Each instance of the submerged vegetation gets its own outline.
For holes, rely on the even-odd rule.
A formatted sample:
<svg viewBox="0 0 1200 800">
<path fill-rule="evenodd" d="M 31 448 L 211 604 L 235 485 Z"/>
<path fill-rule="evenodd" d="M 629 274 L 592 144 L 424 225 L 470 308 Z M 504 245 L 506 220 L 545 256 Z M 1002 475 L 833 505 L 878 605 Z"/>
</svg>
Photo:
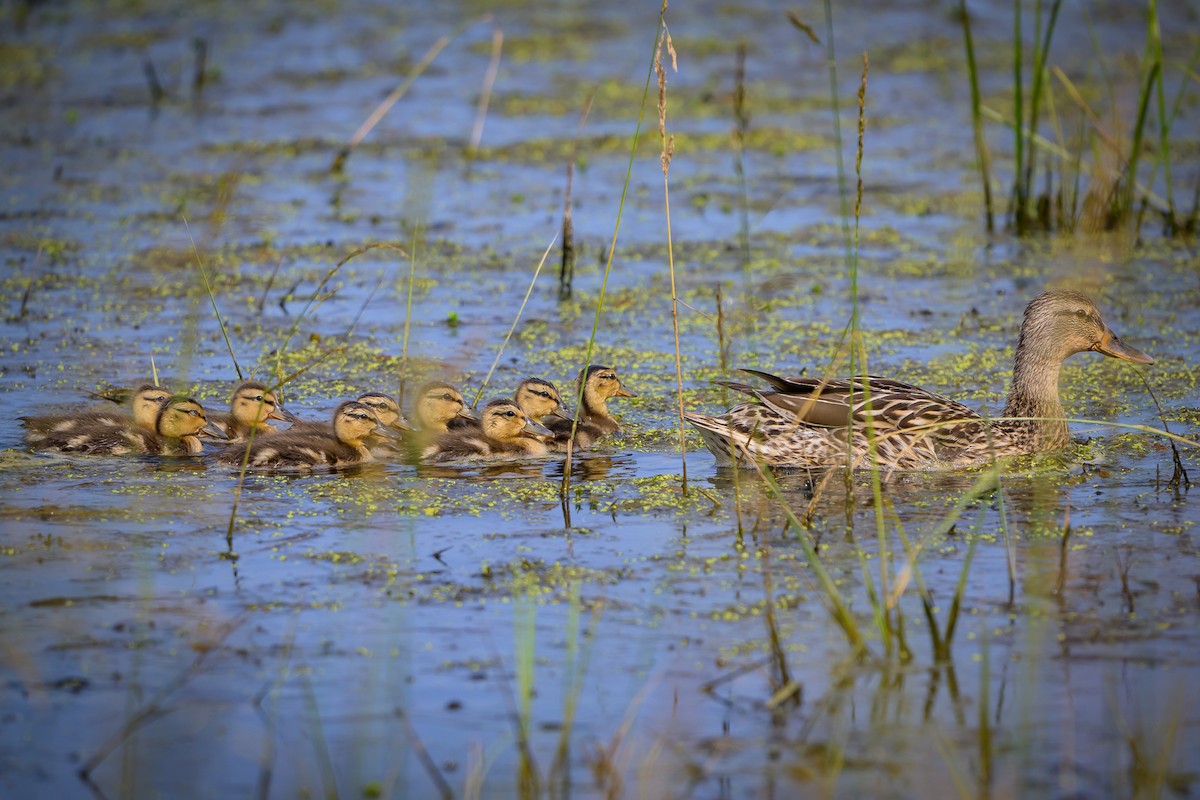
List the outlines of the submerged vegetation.
<svg viewBox="0 0 1200 800">
<path fill-rule="evenodd" d="M 560 457 L 438 465 L 371 462 L 309 475 L 277 475 L 189 460 L 91 460 L 5 450 L 0 465 L 3 591 L 6 742 L 30 757 L 0 780 L 16 793 L 234 793 L 473 797 L 1034 794 L 1153 796 L 1196 791 L 1194 516 L 1200 304 L 1191 241 L 1197 210 L 1176 199 L 1200 176 L 1175 154 L 1195 150 L 1194 62 L 1151 2 L 1140 19 L 1136 80 L 1123 80 L 1132 40 L 1120 25 L 1052 1 L 1016 7 L 1011 43 L 966 2 L 952 20 L 901 10 L 900 43 L 878 26 L 861 36 L 881 53 L 840 54 L 859 23 L 824 12 L 747 6 L 700 21 L 689 8 L 555 10 L 463 5 L 456 30 L 413 10 L 397 54 L 393 10 L 375 3 L 341 55 L 322 54 L 326 13 L 248 7 L 238 26 L 309 44 L 314 60 L 275 77 L 231 42 L 196 58 L 191 107 L 185 110 L 170 35 L 134 13 L 111 12 L 156 50 L 152 98 L 104 97 L 65 53 L 59 69 L 80 88 L 78 133 L 60 134 L 16 97 L 30 131 L 85 154 L 94 175 L 69 158 L 51 188 L 17 165 L 0 225 L 7 295 L 0 399 L 7 418 L 75 403 L 78 387 L 154 378 L 210 404 L 243 378 L 263 381 L 295 414 L 321 419 L 341 400 L 378 390 L 410 406 L 421 382 L 449 378 L 479 403 L 539 374 L 565 387 L 583 364 L 613 364 L 637 393 L 616 409 L 623 429 L 597 448 Z M 1051 453 L 943 472 L 890 471 L 872 428 L 861 470 L 718 469 L 682 420 L 685 410 L 728 408 L 738 366 L 818 379 L 852 373 L 892 374 L 999 416 L 1023 304 L 1048 286 L 1084 288 L 1156 363 L 1146 374 L 1091 353 L 1066 362 L 1062 398 L 1079 440 Z M 111 64 L 95 8 L 26 9 L 31 36 L 88 36 L 90 57 Z M 975 214 L 1008 198 L 1008 235 L 975 236 Z M 118 146 L 108 126 L 124 129 L 150 105 L 151 131 Z M 248 107 L 256 130 L 235 135 L 195 121 L 240 122 Z M 575 253 L 559 284 L 544 274 L 561 246 Z M 968 188 L 974 148 L 984 196 Z M 32 153 L 11 131 L 5 152 Z"/>
</svg>

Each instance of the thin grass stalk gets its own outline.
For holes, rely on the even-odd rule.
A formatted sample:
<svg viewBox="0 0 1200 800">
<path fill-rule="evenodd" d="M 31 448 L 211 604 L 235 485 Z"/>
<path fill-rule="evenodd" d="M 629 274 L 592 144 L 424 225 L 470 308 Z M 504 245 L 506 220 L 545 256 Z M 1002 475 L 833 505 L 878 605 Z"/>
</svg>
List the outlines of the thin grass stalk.
<svg viewBox="0 0 1200 800">
<path fill-rule="evenodd" d="M 1024 162 L 1025 139 L 1024 122 L 1022 19 L 1021 12 L 1022 0 L 1013 0 L 1014 17 L 1013 49 L 1015 144 L 1014 155 L 1015 163 L 1013 197 L 1015 226 L 1019 234 L 1025 231 L 1027 195 L 1028 188 L 1022 184 L 1022 166 Z"/>
<path fill-rule="evenodd" d="M 746 107 L 745 72 L 747 49 L 745 41 L 739 41 L 736 47 L 733 104 L 733 110 L 735 125 L 733 131 L 734 159 L 734 169 L 739 185 L 739 240 L 742 262 L 744 285 L 744 303 L 749 309 L 752 286 L 752 276 L 750 258 L 750 248 L 748 200 L 748 192 L 745 169 L 745 143 L 750 122 L 750 116 Z M 754 315 L 750 313 L 748 321 L 750 325 L 754 325 Z"/>
<path fill-rule="evenodd" d="M 1170 124 L 1166 109 L 1161 33 L 1156 0 L 1150 0 L 1148 11 L 1148 44 L 1154 66 L 1158 73 L 1157 96 L 1159 123 L 1160 150 L 1159 154 L 1162 165 L 1169 219 L 1168 226 L 1173 233 L 1176 225 L 1176 214 L 1173 193 L 1168 144 Z"/>
<path fill-rule="evenodd" d="M 669 194 L 669 172 L 674 150 L 674 136 L 666 136 L 667 101 L 666 72 L 662 62 L 662 49 L 666 49 L 671 59 L 672 70 L 677 73 L 676 53 L 664 18 L 660 28 L 660 42 L 655 52 L 655 70 L 658 82 L 658 100 L 659 132 L 662 143 L 661 161 L 664 191 L 664 203 L 671 296 L 671 313 L 674 342 L 677 385 L 679 440 L 682 478 L 681 484 L 682 494 L 685 498 L 688 493 L 686 454 L 686 429 L 684 416 L 683 386 L 678 314 L 678 298 L 673 251 Z"/>
<path fill-rule="evenodd" d="M 1151 93 L 1154 82 L 1160 76 L 1160 65 L 1153 63 L 1147 75 L 1139 96 L 1139 108 L 1126 170 L 1125 180 L 1122 185 L 1117 213 L 1119 219 L 1123 219 L 1133 206 L 1133 199 L 1137 182 L 1137 169 L 1143 143 L 1145 124 L 1149 109 Z M 1139 231 L 1135 230 L 1131 232 L 1137 237 Z"/>
<path fill-rule="evenodd" d="M 965 43 L 971 99 L 972 119 L 975 145 L 981 174 L 981 180 L 984 197 L 986 231 L 990 234 L 994 232 L 994 216 L 990 172 L 990 157 L 984 133 L 981 112 L 981 95 L 979 87 L 978 71 L 975 57 L 969 17 L 965 0 L 960 0 L 959 7 Z"/>
<path fill-rule="evenodd" d="M 521 318 L 541 270 L 545 263 L 552 248 L 557 240 L 557 232 L 544 252 L 542 257 L 537 266 L 518 311 L 500 346 L 494 359 L 476 395 L 472 405 L 478 404 L 510 339 Z"/>
<path fill-rule="evenodd" d="M 414 231 L 411 244 L 410 266 L 407 283 L 406 311 L 402 341 L 402 353 L 400 369 L 398 380 L 398 403 L 403 407 L 408 369 L 408 355 L 412 312 L 413 290 L 414 286 L 417 245 L 417 235 Z"/>
<path fill-rule="evenodd" d="M 532 755 L 531 739 L 532 727 L 532 701 L 534 689 L 536 630 L 535 626 L 536 606 L 531 597 L 521 597 L 514 607 L 515 666 L 517 682 L 517 732 L 520 757 L 518 777 L 518 796 L 525 798 L 534 798 L 538 797 L 540 781 Z"/>
<path fill-rule="evenodd" d="M 338 153 L 331 164 L 330 172 L 337 174 L 343 171 L 346 161 L 354 150 L 402 97 L 406 94 L 416 80 L 450 42 L 475 25 L 493 19 L 490 14 L 465 22 L 451 33 L 438 38 L 426 52 L 422 58 L 409 72 L 404 81 L 383 100 L 377 106 Z"/>
<path fill-rule="evenodd" d="M 152 379 L 154 386 L 159 387 L 160 385 L 159 375 L 156 366 L 154 355 L 155 354 L 151 351 L 149 355 L 150 359 L 152 375 Z"/>
<path fill-rule="evenodd" d="M 340 796 L 337 786 L 337 775 L 327 738 L 323 728 L 316 693 L 312 685 L 310 670 L 297 670 L 296 674 L 302 685 L 301 692 L 304 710 L 307 714 L 311 729 L 308 731 L 313 750 L 313 754 L 324 788 L 324 796 L 328 798 L 336 798 Z"/>
<path fill-rule="evenodd" d="M 491 57 L 481 87 L 480 94 L 468 149 L 468 158 L 473 157 L 481 142 L 491 95 L 498 72 L 504 38 L 504 33 L 500 26 L 493 21 Z"/>
<path fill-rule="evenodd" d="M 209 298 L 221 332 L 239 380 L 244 380 L 243 374 L 238 363 L 225 323 L 219 310 L 213 289 L 190 229 L 187 219 L 183 217 L 182 219 L 192 245 L 198 268 L 202 276 L 207 294 Z"/>
<path fill-rule="evenodd" d="M 614 229 L 607 257 L 595 314 L 585 354 L 584 369 L 591 364 L 595 341 L 606 293 L 607 284 L 615 254 L 624 207 L 632 174 L 632 168 L 636 155 L 652 78 L 654 74 L 654 59 L 658 53 L 659 32 L 663 27 L 667 1 L 663 0 L 658 28 L 656 30 L 654 50 L 645 81 L 642 99 L 630 149 L 630 155 L 620 197 Z M 580 415 L 576 414 L 572 423 L 565 456 L 561 489 L 561 496 L 565 511 L 569 492 L 574 440 Z M 580 380 L 577 387 L 576 408 L 581 408 L 585 381 Z"/>
<path fill-rule="evenodd" d="M 1044 39 L 1039 36 L 1041 23 L 1041 2 L 1038 0 L 1036 11 L 1037 26 L 1039 30 L 1035 32 L 1034 71 L 1032 77 L 1033 82 L 1031 92 L 1029 129 L 1035 132 L 1038 128 L 1040 113 L 1040 104 L 1045 81 L 1045 64 L 1062 0 L 1053 0 Z M 1035 152 L 1030 148 L 1025 166 L 1024 181 L 1027 191 L 1032 187 Z"/>
<path fill-rule="evenodd" d="M 790 524 L 795 527 L 798 541 L 805 556 L 806 562 L 816 577 L 823 591 L 822 599 L 834 620 L 842 630 L 858 657 L 867 654 L 867 646 L 855 620 L 849 611 L 836 585 L 829 575 L 805 532 L 804 527 L 784 499 L 782 491 L 772 472 L 763 468 L 756 459 L 751 459 L 752 464 L 767 485 L 769 490 L 782 509 Z"/>
<path fill-rule="evenodd" d="M 719 366 L 723 377 L 728 378 L 728 350 L 725 333 L 725 322 L 722 285 L 718 283 L 715 288 L 716 318 Z M 740 543 L 744 533 L 742 506 L 742 496 L 740 484 L 740 469 L 735 463 L 732 472 L 735 514 L 737 529 L 737 536 Z M 723 405 L 727 406 L 729 389 L 723 383 L 721 387 Z M 731 453 L 737 453 L 731 441 L 730 445 Z"/>
<path fill-rule="evenodd" d="M 572 293 L 575 261 L 573 218 L 573 185 L 579 141 L 594 98 L 594 90 L 588 93 L 580 115 L 567 166 L 567 178 L 564 196 L 564 208 L 562 232 L 563 241 L 562 248 L 562 256 L 559 279 L 559 302 L 569 299 Z"/>
<path fill-rule="evenodd" d="M 793 683 L 779 631 L 774 606 L 774 600 L 770 564 L 770 545 L 764 542 L 759 545 L 764 597 L 764 621 L 767 628 L 768 640 L 778 677 L 777 691 L 789 686 Z"/>
</svg>

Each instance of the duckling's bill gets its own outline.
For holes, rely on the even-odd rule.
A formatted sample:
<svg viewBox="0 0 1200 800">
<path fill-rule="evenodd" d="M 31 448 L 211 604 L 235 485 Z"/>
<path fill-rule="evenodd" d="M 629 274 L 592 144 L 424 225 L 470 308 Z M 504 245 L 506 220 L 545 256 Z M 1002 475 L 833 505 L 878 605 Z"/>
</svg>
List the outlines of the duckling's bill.
<svg viewBox="0 0 1200 800">
<path fill-rule="evenodd" d="M 546 438 L 554 436 L 553 432 L 545 426 L 531 419 L 527 418 L 524 428 L 522 430 L 522 434 L 531 436 L 535 438 Z"/>
<path fill-rule="evenodd" d="M 226 440 L 230 438 L 226 432 L 212 422 L 207 422 L 200 432 L 217 439 Z"/>
</svg>

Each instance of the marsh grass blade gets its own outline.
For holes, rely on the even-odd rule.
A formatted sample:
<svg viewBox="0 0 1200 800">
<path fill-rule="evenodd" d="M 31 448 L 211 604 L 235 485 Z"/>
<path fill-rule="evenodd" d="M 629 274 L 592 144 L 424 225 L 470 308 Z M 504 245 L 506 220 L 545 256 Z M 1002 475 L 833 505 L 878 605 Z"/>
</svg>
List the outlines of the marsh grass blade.
<svg viewBox="0 0 1200 800">
<path fill-rule="evenodd" d="M 630 146 L 630 154 L 620 196 L 614 228 L 606 260 L 595 314 L 586 349 L 583 369 L 591 365 L 596 339 L 619 234 L 622 218 L 640 138 L 651 81 L 654 75 L 654 62 L 659 48 L 659 31 L 663 26 L 666 4 L 664 0 L 654 40 L 654 49 L 645 80 L 640 108 Z M 563 478 L 560 489 L 560 498 L 563 505 L 565 522 L 570 526 L 568 501 L 574 440 L 580 415 L 577 413 L 573 421 L 567 446 L 563 470 Z M 580 380 L 577 387 L 576 408 L 581 408 L 585 381 Z"/>
<path fill-rule="evenodd" d="M 501 358 L 506 347 L 520 320 L 542 269 L 557 239 L 557 234 L 554 235 L 539 262 L 515 317 L 498 349 L 495 357 L 474 399 L 473 406 L 478 404 Z"/>
</svg>

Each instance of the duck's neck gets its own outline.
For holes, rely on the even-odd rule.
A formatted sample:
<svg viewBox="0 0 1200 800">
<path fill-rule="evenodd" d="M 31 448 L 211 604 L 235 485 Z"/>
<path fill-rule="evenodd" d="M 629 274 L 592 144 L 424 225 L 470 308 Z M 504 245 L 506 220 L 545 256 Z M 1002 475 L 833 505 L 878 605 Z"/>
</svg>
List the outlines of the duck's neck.
<svg viewBox="0 0 1200 800">
<path fill-rule="evenodd" d="M 1004 417 L 1039 418 L 1008 424 L 1034 436 L 1040 449 L 1063 444 L 1069 439 L 1069 431 L 1059 396 L 1059 378 L 1063 359 L 1061 355 L 1030 346 L 1022 334 L 1017 347 L 1012 381 L 1003 415 Z"/>
</svg>

